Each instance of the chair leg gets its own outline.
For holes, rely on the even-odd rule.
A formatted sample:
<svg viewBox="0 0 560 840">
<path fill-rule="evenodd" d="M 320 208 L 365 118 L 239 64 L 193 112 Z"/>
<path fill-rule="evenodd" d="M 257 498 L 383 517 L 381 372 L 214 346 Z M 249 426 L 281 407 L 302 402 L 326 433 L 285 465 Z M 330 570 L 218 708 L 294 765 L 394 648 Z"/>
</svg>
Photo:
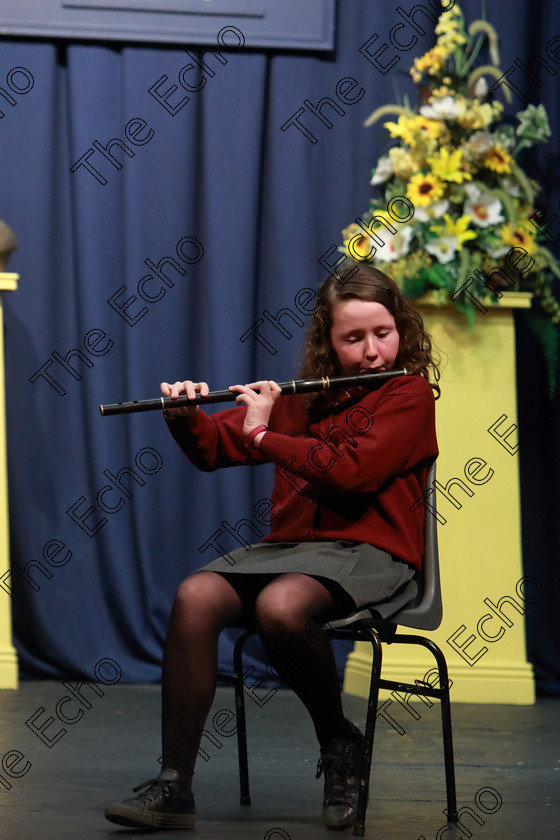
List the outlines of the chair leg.
<svg viewBox="0 0 560 840">
<path fill-rule="evenodd" d="M 446 815 L 450 821 L 457 822 L 458 818 L 456 796 L 453 746 L 449 682 L 447 666 L 444 656 L 439 649 L 434 654 L 438 664 L 440 687 L 445 689 L 441 699 L 442 728 L 444 752 L 445 770 L 447 797 L 447 808 Z"/>
<path fill-rule="evenodd" d="M 375 729 L 382 661 L 382 648 L 380 638 L 373 629 L 367 629 L 367 634 L 372 645 L 373 656 L 364 740 L 364 744 L 360 774 L 360 782 L 357 807 L 356 819 L 353 832 L 355 836 L 364 837 L 366 811 L 368 803 L 369 785 Z"/>
<path fill-rule="evenodd" d="M 239 767 L 240 789 L 240 805 L 251 806 L 249 783 L 248 758 L 244 692 L 242 654 L 245 641 L 253 632 L 249 630 L 242 633 L 235 642 L 233 656 L 237 734 Z"/>
<path fill-rule="evenodd" d="M 393 643 L 414 644 L 421 645 L 430 651 L 436 660 L 438 671 L 439 685 L 442 692 L 439 698 L 441 705 L 444 758 L 447 800 L 447 808 L 445 813 L 449 821 L 456 822 L 458 818 L 457 809 L 452 730 L 449 681 L 447 665 L 444 654 L 433 640 L 418 636 L 409 635 L 395 636 Z"/>
<path fill-rule="evenodd" d="M 453 822 L 458 822 L 455 779 L 451 719 L 449 689 L 441 700 L 442 724 L 443 734 L 445 767 L 447 798 L 447 818 Z"/>
</svg>

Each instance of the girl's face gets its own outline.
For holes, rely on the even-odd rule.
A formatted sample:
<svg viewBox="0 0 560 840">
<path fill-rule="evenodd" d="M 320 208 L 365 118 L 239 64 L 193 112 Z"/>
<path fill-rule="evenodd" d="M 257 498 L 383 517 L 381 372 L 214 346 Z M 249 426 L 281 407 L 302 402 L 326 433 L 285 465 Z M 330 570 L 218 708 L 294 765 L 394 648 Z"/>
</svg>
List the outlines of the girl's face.
<svg viewBox="0 0 560 840">
<path fill-rule="evenodd" d="M 390 370 L 394 367 L 398 352 L 400 339 L 394 319 L 385 306 L 377 302 L 350 299 L 336 303 L 332 311 L 331 342 L 344 373 L 350 375 L 375 370 Z"/>
</svg>

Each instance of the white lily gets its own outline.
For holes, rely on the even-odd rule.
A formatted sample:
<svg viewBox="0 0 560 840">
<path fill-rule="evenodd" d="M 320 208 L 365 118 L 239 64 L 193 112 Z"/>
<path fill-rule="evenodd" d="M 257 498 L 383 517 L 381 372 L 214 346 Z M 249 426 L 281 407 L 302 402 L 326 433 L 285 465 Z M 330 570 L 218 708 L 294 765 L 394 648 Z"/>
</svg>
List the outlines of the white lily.
<svg viewBox="0 0 560 840">
<path fill-rule="evenodd" d="M 502 208 L 502 204 L 500 200 L 489 194 L 482 191 L 475 186 L 471 184 L 465 190 L 469 197 L 465 202 L 463 208 L 463 214 L 468 215 L 472 217 L 472 223 L 478 227 L 485 228 L 506 221 L 501 212 Z"/>
<path fill-rule="evenodd" d="M 393 165 L 391 159 L 387 156 L 383 156 L 378 160 L 374 175 L 370 182 L 371 185 L 375 185 L 383 183 L 389 179 L 394 173 Z"/>
<path fill-rule="evenodd" d="M 415 206 L 415 220 L 422 222 L 428 222 L 442 217 L 449 209 L 449 199 L 442 199 L 433 202 L 425 207 Z"/>
<path fill-rule="evenodd" d="M 413 229 L 410 225 L 406 225 L 393 235 L 389 234 L 385 231 L 377 232 L 384 241 L 383 246 L 379 247 L 375 255 L 376 261 L 383 262 L 389 262 L 400 258 L 408 253 L 410 246 L 410 242 L 414 233 Z"/>
<path fill-rule="evenodd" d="M 451 262 L 455 256 L 459 242 L 457 237 L 451 235 L 445 234 L 438 238 L 430 240 L 425 247 L 428 252 L 435 256 L 439 263 L 444 264 Z"/>
<path fill-rule="evenodd" d="M 427 118 L 437 120 L 453 120 L 458 118 L 461 112 L 460 107 L 452 96 L 446 96 L 436 100 L 430 105 L 425 105 L 420 108 L 420 114 Z"/>
</svg>

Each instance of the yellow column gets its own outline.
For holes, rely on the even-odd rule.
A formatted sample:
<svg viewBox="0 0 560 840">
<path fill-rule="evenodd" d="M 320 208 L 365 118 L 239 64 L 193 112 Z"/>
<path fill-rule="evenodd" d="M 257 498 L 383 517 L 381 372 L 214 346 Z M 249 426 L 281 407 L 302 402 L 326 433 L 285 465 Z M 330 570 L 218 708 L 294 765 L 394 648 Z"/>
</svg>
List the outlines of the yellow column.
<svg viewBox="0 0 560 840">
<path fill-rule="evenodd" d="M 17 290 L 18 275 L 13 273 L 0 273 L 0 578 L 9 568 L 8 486 L 7 479 L 7 458 L 5 416 L 4 346 L 3 323 L 2 292 Z M 18 678 L 17 655 L 12 643 L 11 622 L 11 599 L 3 589 L 0 593 L 0 689 L 10 688 L 14 689 L 18 687 Z"/>
<path fill-rule="evenodd" d="M 438 513 L 447 521 L 438 525 L 444 616 L 440 629 L 428 634 L 444 651 L 453 683 L 450 694 L 455 702 L 532 704 L 535 697 L 533 669 L 526 659 L 524 612 L 539 609 L 540 582 L 533 579 L 522 582 L 521 536 L 517 440 L 529 437 L 544 415 L 538 404 L 522 397 L 520 408 L 528 406 L 517 431 L 517 411 L 513 309 L 530 307 L 530 294 L 510 292 L 500 300 L 500 305 L 477 315 L 474 328 L 468 332 L 464 317 L 452 307 L 419 306 L 427 328 L 442 355 L 441 399 L 437 403 L 437 429 L 440 454 L 436 479 L 455 499 L 455 504 L 440 491 L 436 491 Z M 410 648 L 384 645 L 384 676 L 389 679 L 421 680 L 434 661 L 427 653 Z M 347 660 L 344 690 L 367 698 L 371 658 L 370 646 L 360 642 Z M 463 484 L 448 484 L 455 477 Z"/>
</svg>

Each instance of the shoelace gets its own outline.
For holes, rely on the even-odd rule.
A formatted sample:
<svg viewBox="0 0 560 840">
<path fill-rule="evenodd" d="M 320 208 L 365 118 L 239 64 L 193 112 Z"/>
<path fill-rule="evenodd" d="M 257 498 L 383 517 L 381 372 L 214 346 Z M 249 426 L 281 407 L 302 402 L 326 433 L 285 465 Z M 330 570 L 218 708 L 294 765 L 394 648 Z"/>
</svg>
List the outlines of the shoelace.
<svg viewBox="0 0 560 840">
<path fill-rule="evenodd" d="M 325 780 L 328 787 L 327 795 L 330 797 L 336 793 L 339 795 L 347 796 L 348 792 L 346 789 L 345 781 L 351 777 L 353 768 L 349 763 L 342 760 L 340 756 L 324 753 L 318 761 L 316 777 L 318 780 L 324 771 L 325 776 Z"/>
<path fill-rule="evenodd" d="M 133 788 L 133 792 L 135 793 L 145 788 L 149 788 L 138 798 L 145 800 L 151 797 L 156 798 L 159 793 L 165 798 L 174 792 L 170 788 L 174 781 L 169 780 L 164 780 L 159 778 L 155 778 L 146 781 Z M 151 789 L 155 787 L 155 791 Z"/>
</svg>

